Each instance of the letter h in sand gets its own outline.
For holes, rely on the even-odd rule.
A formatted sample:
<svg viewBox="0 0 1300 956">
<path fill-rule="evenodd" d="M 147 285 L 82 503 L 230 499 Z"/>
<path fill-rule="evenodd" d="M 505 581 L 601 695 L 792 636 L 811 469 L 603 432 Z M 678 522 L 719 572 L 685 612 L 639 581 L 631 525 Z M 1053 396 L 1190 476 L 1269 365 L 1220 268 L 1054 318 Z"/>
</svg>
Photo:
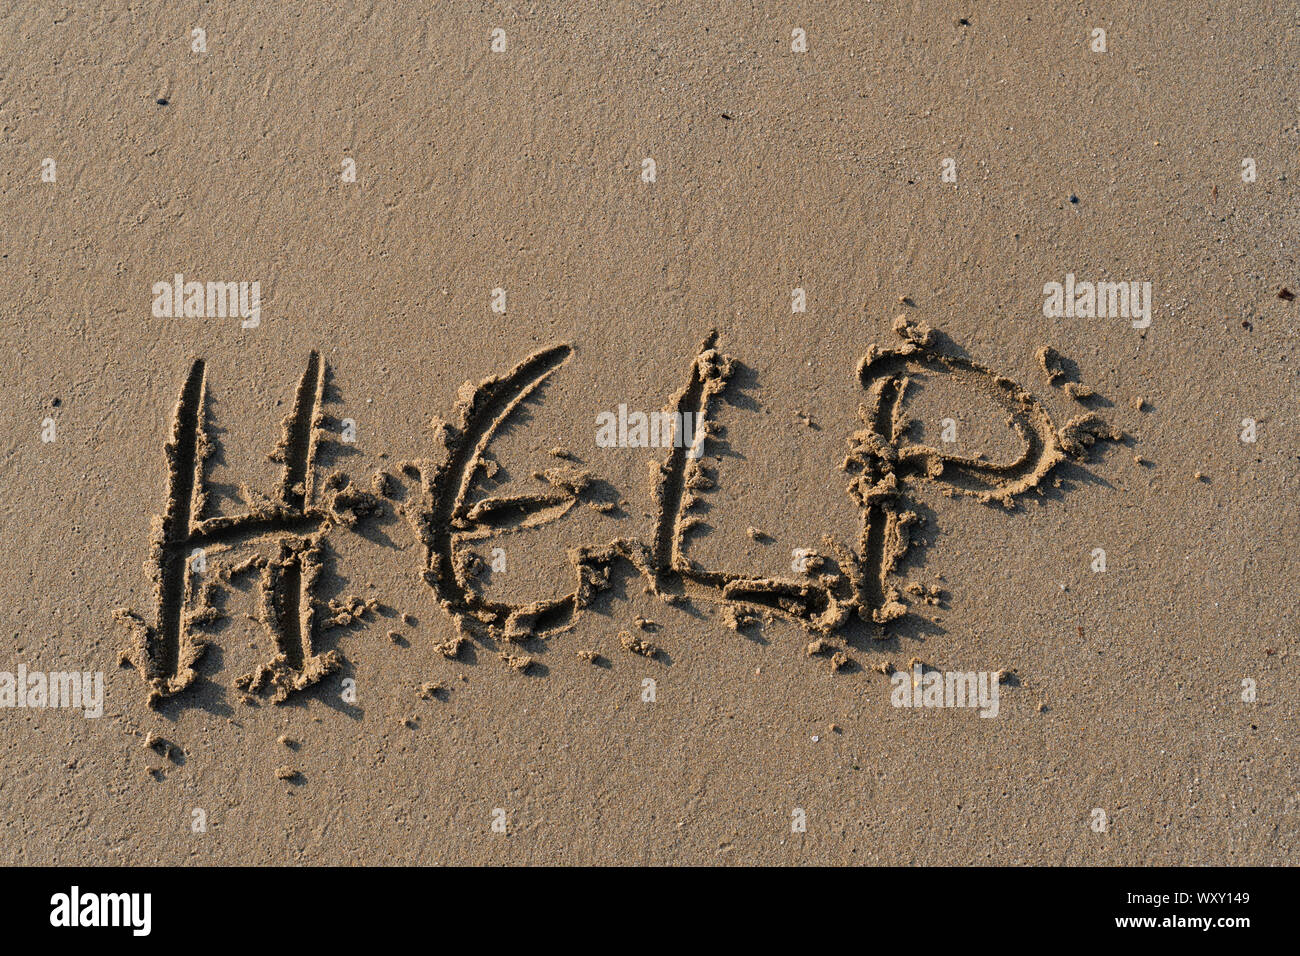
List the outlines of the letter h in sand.
<svg viewBox="0 0 1300 956">
<path fill-rule="evenodd" d="M 260 570 L 259 616 L 276 648 L 271 660 L 235 682 L 250 693 L 274 685 L 278 702 L 341 667 L 338 652 L 316 653 L 316 590 L 323 568 L 324 538 L 335 524 L 352 525 L 378 508 L 377 497 L 351 487 L 346 476 L 335 473 L 318 489 L 316 471 L 327 367 L 316 352 L 312 351 L 272 458 L 284 465 L 277 496 L 271 500 L 240 487 L 248 509 L 237 515 L 208 516 L 207 462 L 213 451 L 207 428 L 207 385 L 204 361 L 194 360 L 182 389 L 165 449 L 168 469 L 165 512 L 152 520 L 150 557 L 145 568 L 156 589 L 156 622 L 152 627 L 130 609 L 120 608 L 115 615 L 131 632 L 132 644 L 122 661 L 135 666 L 150 686 L 150 705 L 180 692 L 196 681 L 195 666 L 207 644 L 195 631 L 225 616 L 212 602 L 225 584 L 254 570 Z M 235 565 L 209 563 L 209 552 L 218 554 L 238 545 L 256 544 L 268 538 L 276 545 L 270 557 L 257 552 Z"/>
</svg>

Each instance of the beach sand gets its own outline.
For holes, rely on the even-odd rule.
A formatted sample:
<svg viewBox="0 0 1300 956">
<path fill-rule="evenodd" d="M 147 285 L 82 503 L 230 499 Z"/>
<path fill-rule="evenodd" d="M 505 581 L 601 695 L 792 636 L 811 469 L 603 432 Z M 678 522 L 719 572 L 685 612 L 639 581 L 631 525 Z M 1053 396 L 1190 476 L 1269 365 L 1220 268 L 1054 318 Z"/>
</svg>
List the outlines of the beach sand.
<svg viewBox="0 0 1300 956">
<path fill-rule="evenodd" d="M 1296 183 L 1300 181 L 1296 17 L 1214 6 L 826 3 L 607 5 L 242 3 L 150 10 L 112 0 L 87 8 L 20 1 L 1 16 L 0 483 L 0 671 L 103 673 L 103 716 L 50 706 L 0 709 L 0 859 L 6 864 L 1296 864 L 1300 808 L 1295 645 L 1298 516 Z M 897 707 L 892 666 L 910 682 L 917 672 L 995 674 L 997 716 L 970 707 Z M 701 452 L 598 440 L 599 415 L 703 411 Z M 261 315 L 163 315 L 158 284 L 257 282 Z M 1131 282 L 1149 315 L 1045 315 L 1048 283 Z"/>
</svg>

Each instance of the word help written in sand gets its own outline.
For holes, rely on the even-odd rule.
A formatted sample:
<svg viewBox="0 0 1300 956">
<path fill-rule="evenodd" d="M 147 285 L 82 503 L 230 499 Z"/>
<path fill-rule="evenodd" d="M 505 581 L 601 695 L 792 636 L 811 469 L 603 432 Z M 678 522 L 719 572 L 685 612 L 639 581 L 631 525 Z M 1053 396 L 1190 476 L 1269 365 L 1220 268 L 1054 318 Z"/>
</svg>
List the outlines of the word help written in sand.
<svg viewBox="0 0 1300 956">
<path fill-rule="evenodd" d="M 940 483 L 947 494 L 1012 508 L 1015 498 L 1037 489 L 1066 458 L 1082 459 L 1097 440 L 1115 441 L 1124 436 L 1092 411 L 1057 428 L 1042 405 L 1022 386 L 972 361 L 941 350 L 938 334 L 923 323 L 899 318 L 893 328 L 902 341 L 892 348 L 870 347 L 856 374 L 868 397 L 841 466 L 862 519 L 855 542 L 825 541 L 827 553 L 805 552 L 797 578 L 758 577 L 704 568 L 685 555 L 685 543 L 702 519 L 693 511 L 718 480 L 714 468 L 683 444 L 672 447 L 654 472 L 650 491 L 656 507 L 653 535 L 645 541 L 626 538 L 568 549 L 573 589 L 558 597 L 520 605 L 488 599 L 476 585 L 483 561 L 466 546 L 491 535 L 535 527 L 560 519 L 581 503 L 601 511 L 615 510 L 604 482 L 575 467 L 556 467 L 537 474 L 546 491 L 472 500 L 475 487 L 496 469 L 486 454 L 495 436 L 527 398 L 572 356 L 571 345 L 543 349 L 504 374 L 463 386 L 450 422 L 434 421 L 433 455 L 403 465 L 402 472 L 420 484 L 403 509 L 424 549 L 423 577 L 458 627 L 458 635 L 439 647 L 450 658 L 472 637 L 515 643 L 548 637 L 569 627 L 621 570 L 643 576 L 647 591 L 670 605 L 700 600 L 722 604 L 727 624 L 739 630 L 772 613 L 793 620 L 814 634 L 830 634 L 857 619 L 883 636 L 885 626 L 908 613 L 903 591 L 894 581 L 920 516 L 905 505 L 907 490 L 917 481 Z M 154 520 L 148 573 L 156 588 L 156 625 L 123 608 L 116 613 L 133 638 L 124 660 L 142 672 L 154 703 L 191 686 L 205 642 L 194 631 L 220 616 L 213 604 L 214 591 L 241 574 L 260 571 L 260 617 L 276 650 L 270 661 L 235 682 L 247 692 L 273 690 L 277 703 L 341 667 L 338 652 L 316 652 L 317 629 L 350 623 L 375 605 L 355 598 L 330 601 L 323 621 L 317 592 L 326 537 L 380 511 L 391 477 L 378 472 L 370 491 L 356 489 L 342 473 L 318 482 L 316 474 L 326 368 L 312 352 L 274 455 L 285 469 L 277 497 L 267 500 L 243 488 L 248 510 L 233 516 L 208 516 L 204 465 L 212 449 L 206 433 L 204 363 L 195 361 L 180 394 L 167 447 L 168 474 L 165 513 Z M 913 374 L 951 375 L 962 386 L 985 393 L 1004 409 L 1024 448 L 1007 464 L 967 458 L 903 441 L 910 424 L 902 408 Z M 684 386 L 671 398 L 666 413 L 693 420 L 705 446 L 717 432 L 717 405 L 736 367 L 712 333 L 703 341 Z M 210 553 L 269 541 L 274 548 L 204 574 L 193 565 Z"/>
</svg>

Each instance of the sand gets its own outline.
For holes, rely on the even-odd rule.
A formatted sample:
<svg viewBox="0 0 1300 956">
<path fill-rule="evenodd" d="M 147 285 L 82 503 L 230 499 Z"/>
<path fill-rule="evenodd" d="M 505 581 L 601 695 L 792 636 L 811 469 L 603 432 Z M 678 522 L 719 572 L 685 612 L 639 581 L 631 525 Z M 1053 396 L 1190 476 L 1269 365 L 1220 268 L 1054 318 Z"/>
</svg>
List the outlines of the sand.
<svg viewBox="0 0 1300 956">
<path fill-rule="evenodd" d="M 907 8 L 888 3 L 609 5 L 224 4 L 219 8 L 54 7 L 22 1 L 0 16 L 4 315 L 0 356 L 0 634 L 0 860 L 7 864 L 1295 864 L 1300 808 L 1297 682 L 1297 229 L 1296 22 L 1279 13 L 1003 3 Z M 32 698 L 27 675 L 103 674 L 102 717 Z M 923 688 L 975 673 L 997 694 L 996 717 L 971 706 L 920 706 Z"/>
</svg>

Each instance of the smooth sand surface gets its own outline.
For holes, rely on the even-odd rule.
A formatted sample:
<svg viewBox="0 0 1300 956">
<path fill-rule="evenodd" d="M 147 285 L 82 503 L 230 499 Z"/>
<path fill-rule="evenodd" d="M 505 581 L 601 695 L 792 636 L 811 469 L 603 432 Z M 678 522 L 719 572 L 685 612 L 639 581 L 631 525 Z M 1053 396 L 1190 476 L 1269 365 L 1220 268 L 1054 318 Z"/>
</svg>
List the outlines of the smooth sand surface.
<svg viewBox="0 0 1300 956">
<path fill-rule="evenodd" d="M 0 502 L 0 672 L 104 672 L 104 715 L 35 707 L 0 710 L 0 858 L 4 863 L 1293 864 L 1297 862 L 1297 346 L 1300 21 L 1234 7 L 994 3 L 544 4 L 273 3 L 52 5 L 21 0 L 1 15 Z M 693 406 L 712 374 L 701 458 L 660 447 L 601 447 L 597 415 Z M 1001 673 L 998 710 L 893 707 L 889 675 L 915 662 L 930 671 Z M 1073 281 L 1150 283 L 1150 326 L 1119 316 L 1045 316 L 1045 285 Z M 229 316 L 156 317 L 154 284 L 258 281 L 260 325 Z M 863 360 L 916 343 L 937 330 L 904 393 L 880 435 Z M 195 529 L 206 532 L 205 570 L 170 574 Z M 991 504 L 956 460 L 991 462 Z M 1017 477 L 1018 459 L 1061 454 Z M 798 549 L 825 557 L 798 572 Z"/>
</svg>

